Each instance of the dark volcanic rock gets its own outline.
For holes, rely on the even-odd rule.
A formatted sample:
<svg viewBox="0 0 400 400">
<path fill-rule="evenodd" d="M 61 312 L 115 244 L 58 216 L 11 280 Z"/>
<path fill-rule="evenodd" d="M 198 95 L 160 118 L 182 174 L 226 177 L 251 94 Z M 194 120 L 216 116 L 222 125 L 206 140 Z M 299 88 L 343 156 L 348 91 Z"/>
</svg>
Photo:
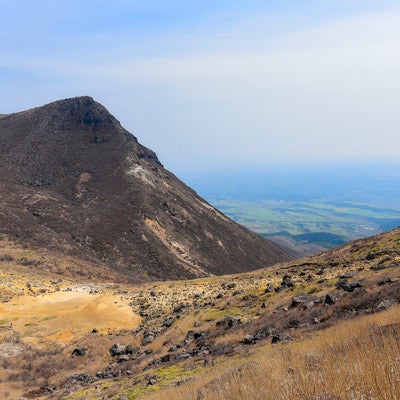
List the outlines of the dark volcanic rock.
<svg viewBox="0 0 400 400">
<path fill-rule="evenodd" d="M 84 356 L 86 355 L 88 350 L 87 348 L 79 347 L 80 348 L 76 348 L 72 351 L 72 355 L 77 356 Z"/>
<path fill-rule="evenodd" d="M 90 97 L 79 97 L 58 101 L 36 108 L 2 117 L 0 124 L 0 233 L 26 245 L 49 248 L 60 253 L 60 247 L 75 255 L 95 259 L 101 265 L 107 264 L 120 274 L 134 278 L 146 276 L 151 279 L 176 279 L 239 272 L 266 266 L 290 259 L 288 255 L 274 244 L 238 225 L 214 208 L 162 166 L 154 152 L 141 145 L 105 108 Z"/>
<path fill-rule="evenodd" d="M 293 297 L 292 300 L 291 307 L 298 307 L 300 306 L 305 308 L 309 308 L 313 306 L 314 305 L 314 301 L 310 295 L 305 293 L 299 293 L 299 294 Z"/>
</svg>

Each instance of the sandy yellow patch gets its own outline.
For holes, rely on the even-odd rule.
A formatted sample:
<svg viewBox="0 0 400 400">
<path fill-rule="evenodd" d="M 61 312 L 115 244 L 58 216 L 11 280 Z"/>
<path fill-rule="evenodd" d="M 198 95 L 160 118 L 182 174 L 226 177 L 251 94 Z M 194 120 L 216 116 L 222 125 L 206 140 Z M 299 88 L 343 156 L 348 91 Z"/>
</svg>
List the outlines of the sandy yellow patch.
<svg viewBox="0 0 400 400">
<path fill-rule="evenodd" d="M 66 343 L 76 338 L 89 333 L 95 328 L 102 333 L 107 333 L 111 331 L 126 329 L 135 329 L 140 321 L 140 317 L 134 314 L 126 301 L 115 295 L 102 293 L 98 294 L 91 294 L 87 292 L 79 291 L 59 292 L 36 297 L 24 296 L 15 298 L 11 301 L 0 305 L 1 322 L 9 327 L 15 332 L 21 335 L 24 341 L 38 344 L 51 340 Z"/>
</svg>

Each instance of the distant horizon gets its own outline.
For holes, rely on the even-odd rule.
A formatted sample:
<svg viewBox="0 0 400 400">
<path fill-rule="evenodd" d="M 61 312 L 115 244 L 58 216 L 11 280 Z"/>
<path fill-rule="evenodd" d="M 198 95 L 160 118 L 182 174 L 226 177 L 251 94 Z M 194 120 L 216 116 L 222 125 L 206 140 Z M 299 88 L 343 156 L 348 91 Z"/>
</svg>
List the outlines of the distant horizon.
<svg viewBox="0 0 400 400">
<path fill-rule="evenodd" d="M 323 170 L 330 170 L 343 171 L 347 170 L 354 171 L 364 171 L 371 168 L 384 169 L 393 168 L 400 173 L 400 159 L 394 158 L 385 158 L 365 159 L 357 158 L 349 159 L 333 158 L 329 159 L 314 160 L 302 159 L 277 160 L 265 162 L 260 161 L 256 162 L 236 163 L 218 162 L 218 160 L 207 159 L 207 161 L 200 165 L 172 163 L 172 165 L 164 164 L 162 159 L 159 160 L 166 168 L 178 176 L 194 176 L 203 174 L 207 175 L 212 174 L 220 175 L 233 173 L 258 175 L 275 170 L 288 172 L 291 170 L 298 172 L 301 170 L 310 172 L 318 168 L 317 172 Z"/>
</svg>

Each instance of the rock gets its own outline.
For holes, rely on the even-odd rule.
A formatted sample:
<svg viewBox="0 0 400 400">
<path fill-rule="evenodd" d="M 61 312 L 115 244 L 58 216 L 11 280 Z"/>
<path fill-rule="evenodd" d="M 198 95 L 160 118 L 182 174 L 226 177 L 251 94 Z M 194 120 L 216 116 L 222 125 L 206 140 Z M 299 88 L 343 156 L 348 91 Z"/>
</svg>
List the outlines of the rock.
<svg viewBox="0 0 400 400">
<path fill-rule="evenodd" d="M 75 356 L 85 356 L 87 353 L 88 349 L 83 347 L 78 347 L 80 348 L 76 348 L 72 351 L 72 355 Z"/>
<path fill-rule="evenodd" d="M 57 387 L 54 385 L 48 385 L 44 387 L 43 386 L 43 390 L 48 393 L 54 393 L 56 391 Z"/>
<path fill-rule="evenodd" d="M 120 357 L 119 355 L 118 362 L 119 363 L 121 363 L 126 362 L 130 360 L 130 357 L 127 355 L 121 355 Z"/>
<path fill-rule="evenodd" d="M 163 330 L 156 328 L 153 329 L 146 329 L 143 334 L 143 336 L 142 345 L 146 345 L 152 342 L 159 333 Z"/>
<path fill-rule="evenodd" d="M 128 397 L 124 396 L 122 396 L 117 399 L 119 400 L 129 400 Z"/>
<path fill-rule="evenodd" d="M 271 344 L 284 343 L 286 343 L 293 340 L 293 339 L 290 335 L 282 333 L 281 334 L 277 334 L 273 335 L 271 340 Z"/>
<path fill-rule="evenodd" d="M 241 324 L 241 319 L 228 316 L 223 319 L 219 321 L 217 321 L 216 326 L 221 326 L 229 328 L 231 328 L 240 324 Z"/>
<path fill-rule="evenodd" d="M 181 360 L 190 358 L 193 356 L 189 353 L 184 352 L 182 353 L 176 354 L 175 357 L 176 360 Z"/>
<path fill-rule="evenodd" d="M 185 344 L 188 344 L 195 340 L 197 340 L 203 337 L 205 337 L 206 333 L 203 331 L 197 331 L 189 330 L 184 341 Z"/>
<path fill-rule="evenodd" d="M 170 355 L 168 354 L 166 355 L 162 357 L 161 357 L 160 361 L 163 363 L 169 362 L 170 360 Z"/>
<path fill-rule="evenodd" d="M 166 318 L 163 323 L 163 326 L 168 328 L 172 326 L 172 325 L 175 321 L 176 319 L 174 317 L 170 316 L 171 317 Z"/>
<path fill-rule="evenodd" d="M 195 321 L 194 323 L 194 327 L 200 327 L 201 325 L 201 321 Z"/>
<path fill-rule="evenodd" d="M 359 281 L 349 282 L 345 280 L 339 280 L 337 284 L 337 288 L 349 292 L 353 292 L 355 288 L 358 288 L 362 286 L 360 282 Z"/>
<path fill-rule="evenodd" d="M 125 350 L 125 354 L 127 354 L 131 355 L 138 352 L 139 350 L 139 348 L 137 346 L 130 344 L 128 345 L 127 345 Z"/>
<path fill-rule="evenodd" d="M 291 307 L 293 308 L 301 306 L 304 308 L 312 308 L 310 307 L 314 306 L 314 301 L 309 294 L 303 293 L 299 293 L 299 294 L 293 297 L 292 300 Z"/>
<path fill-rule="evenodd" d="M 266 287 L 265 291 L 264 292 L 266 293 L 270 293 L 274 291 L 274 287 L 272 283 L 269 283 Z"/>
<path fill-rule="evenodd" d="M 177 306 L 173 309 L 173 313 L 176 313 L 174 314 L 181 312 L 185 307 L 185 306 L 183 303 Z"/>
<path fill-rule="evenodd" d="M 148 375 L 145 377 L 147 381 L 147 385 L 155 385 L 157 383 L 158 379 L 159 378 L 155 375 Z"/>
<path fill-rule="evenodd" d="M 193 336 L 194 340 L 196 340 L 200 338 L 205 336 L 205 332 L 201 331 L 197 331 L 199 332 L 194 332 Z"/>
<path fill-rule="evenodd" d="M 295 286 L 293 282 L 292 283 L 292 279 L 289 275 L 285 275 L 282 280 L 281 285 L 281 286 L 288 287 L 293 287 Z"/>
<path fill-rule="evenodd" d="M 99 332 L 97 328 L 93 328 L 92 331 L 92 333 L 98 333 Z"/>
<path fill-rule="evenodd" d="M 95 380 L 96 379 L 88 374 L 82 373 L 81 374 L 77 374 L 75 375 L 69 376 L 66 380 L 71 383 L 77 383 L 77 382 L 85 384 L 90 384 L 94 382 Z"/>
<path fill-rule="evenodd" d="M 110 349 L 110 352 L 113 357 L 116 356 L 122 355 L 126 353 L 126 346 L 122 344 L 118 343 L 114 344 L 113 345 Z"/>
<path fill-rule="evenodd" d="M 255 344 L 255 340 L 253 336 L 254 335 L 247 335 L 243 338 L 242 343 L 246 345 L 250 345 Z"/>
<path fill-rule="evenodd" d="M 399 302 L 393 299 L 386 299 L 382 301 L 374 308 L 375 313 L 376 312 L 378 312 L 383 311 L 388 309 Z"/>
<path fill-rule="evenodd" d="M 328 294 L 325 296 L 324 303 L 324 304 L 331 305 L 335 304 L 336 303 L 336 299 L 335 296 L 331 295 L 332 294 Z"/>
</svg>

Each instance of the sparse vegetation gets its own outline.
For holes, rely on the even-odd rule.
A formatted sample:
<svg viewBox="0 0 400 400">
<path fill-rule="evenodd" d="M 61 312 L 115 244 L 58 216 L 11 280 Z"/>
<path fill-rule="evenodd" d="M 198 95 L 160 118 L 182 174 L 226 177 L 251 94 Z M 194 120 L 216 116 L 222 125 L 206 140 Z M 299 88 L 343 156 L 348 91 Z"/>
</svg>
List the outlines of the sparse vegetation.
<svg viewBox="0 0 400 400">
<path fill-rule="evenodd" d="M 241 400 L 265 399 L 322 400 L 334 399 L 347 400 L 375 399 L 379 400 L 396 399 L 400 398 L 400 307 L 381 314 L 374 315 L 340 323 L 336 326 L 314 334 L 303 341 L 276 347 L 263 347 L 240 363 L 226 359 L 210 371 L 204 373 L 179 387 L 169 389 L 147 398 L 153 400 L 170 399 Z"/>
</svg>

